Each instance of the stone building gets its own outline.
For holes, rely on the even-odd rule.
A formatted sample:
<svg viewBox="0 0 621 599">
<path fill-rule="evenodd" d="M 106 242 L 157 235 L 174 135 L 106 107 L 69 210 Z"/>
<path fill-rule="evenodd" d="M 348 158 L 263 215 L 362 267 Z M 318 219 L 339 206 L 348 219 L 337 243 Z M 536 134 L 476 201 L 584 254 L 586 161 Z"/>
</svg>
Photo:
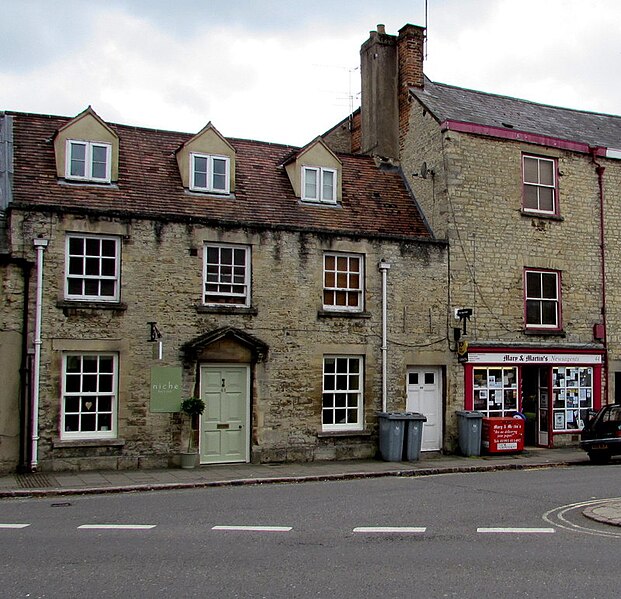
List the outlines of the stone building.
<svg viewBox="0 0 621 599">
<path fill-rule="evenodd" d="M 432 235 L 399 168 L 367 156 L 333 150 L 319 137 L 302 148 L 223 137 L 211 123 L 194 135 L 105 123 L 90 107 L 74 118 L 6 112 L 0 116 L 0 187 L 2 195 L 0 362 L 5 381 L 0 392 L 0 468 L 51 470 L 175 466 L 190 437 L 198 444 L 200 464 L 357 458 L 377 455 L 377 411 L 419 409 L 430 392 L 439 414 L 430 417 L 423 442 L 426 449 L 440 450 L 444 443 L 442 424 L 443 378 L 450 353 L 447 338 L 446 290 L 448 271 L 446 244 Z M 179 410 L 182 398 L 200 396 L 208 405 L 194 432 Z"/>
<path fill-rule="evenodd" d="M 374 156 L 403 170 L 434 236 L 449 243 L 448 312 L 463 317 L 453 323 L 460 346 L 447 365 L 445 425 L 454 441 L 456 409 L 476 409 L 491 417 L 519 411 L 526 413 L 526 442 L 549 447 L 575 443 L 588 411 L 621 396 L 620 296 L 618 223 L 620 215 L 621 117 L 558 108 L 433 82 L 423 74 L 425 30 L 408 24 L 395 35 L 388 35 L 380 24 L 361 48 L 362 109 L 324 136 L 335 147 Z"/>
</svg>

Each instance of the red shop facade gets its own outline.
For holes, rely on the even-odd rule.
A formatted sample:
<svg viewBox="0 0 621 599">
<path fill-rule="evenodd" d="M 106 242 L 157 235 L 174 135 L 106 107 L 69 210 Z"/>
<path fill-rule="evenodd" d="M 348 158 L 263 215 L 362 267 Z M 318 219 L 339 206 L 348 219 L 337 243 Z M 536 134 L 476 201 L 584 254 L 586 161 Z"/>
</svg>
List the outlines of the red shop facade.
<svg viewBox="0 0 621 599">
<path fill-rule="evenodd" d="M 569 435 L 577 435 L 583 427 L 588 411 L 599 408 L 602 403 L 602 376 L 603 352 L 598 350 L 524 349 L 494 347 L 490 348 L 470 346 L 464 359 L 465 375 L 465 409 L 479 411 L 489 417 L 511 415 L 518 411 L 526 416 L 525 444 L 547 447 L 562 446 L 574 441 Z"/>
</svg>

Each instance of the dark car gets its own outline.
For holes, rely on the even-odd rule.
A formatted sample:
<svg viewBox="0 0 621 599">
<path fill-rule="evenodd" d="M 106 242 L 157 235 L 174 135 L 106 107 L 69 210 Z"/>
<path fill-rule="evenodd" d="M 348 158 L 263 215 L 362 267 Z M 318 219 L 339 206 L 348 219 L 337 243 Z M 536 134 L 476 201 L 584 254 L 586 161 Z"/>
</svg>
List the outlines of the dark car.
<svg viewBox="0 0 621 599">
<path fill-rule="evenodd" d="M 591 462 L 600 464 L 607 463 L 612 455 L 621 455 L 621 404 L 611 404 L 603 407 L 597 412 L 592 414 L 585 426 L 581 434 L 581 438 L 580 447 L 587 452 Z"/>
</svg>

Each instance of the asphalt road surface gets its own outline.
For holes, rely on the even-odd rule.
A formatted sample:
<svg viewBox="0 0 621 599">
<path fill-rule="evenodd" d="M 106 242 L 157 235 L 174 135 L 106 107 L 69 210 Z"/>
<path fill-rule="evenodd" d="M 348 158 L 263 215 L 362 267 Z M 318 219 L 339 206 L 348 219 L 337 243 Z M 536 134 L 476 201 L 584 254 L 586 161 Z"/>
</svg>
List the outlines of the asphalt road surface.
<svg viewBox="0 0 621 599">
<path fill-rule="evenodd" d="M 581 466 L 543 470 L 490 472 L 410 478 L 386 478 L 351 481 L 269 485 L 47 499 L 0 500 L 0 598 L 108 597 L 337 598 L 503 598 L 532 597 L 550 599 L 619 597 L 621 586 L 621 528 L 597 523 L 582 516 L 583 507 L 596 500 L 621 497 L 621 466 L 616 464 L 608 466 Z"/>
</svg>

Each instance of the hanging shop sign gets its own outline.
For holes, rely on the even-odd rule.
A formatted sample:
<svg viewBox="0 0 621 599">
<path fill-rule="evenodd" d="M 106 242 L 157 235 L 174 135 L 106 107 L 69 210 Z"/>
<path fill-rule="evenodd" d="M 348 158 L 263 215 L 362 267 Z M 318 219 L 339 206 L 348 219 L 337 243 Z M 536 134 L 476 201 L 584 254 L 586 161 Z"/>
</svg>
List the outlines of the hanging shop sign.
<svg viewBox="0 0 621 599">
<path fill-rule="evenodd" d="M 179 412 L 180 408 L 182 393 L 182 367 L 169 367 L 153 366 L 151 370 L 150 412 Z"/>
<path fill-rule="evenodd" d="M 463 363 L 468 362 L 468 341 L 463 340 L 458 342 L 457 348 L 458 362 Z"/>
</svg>

